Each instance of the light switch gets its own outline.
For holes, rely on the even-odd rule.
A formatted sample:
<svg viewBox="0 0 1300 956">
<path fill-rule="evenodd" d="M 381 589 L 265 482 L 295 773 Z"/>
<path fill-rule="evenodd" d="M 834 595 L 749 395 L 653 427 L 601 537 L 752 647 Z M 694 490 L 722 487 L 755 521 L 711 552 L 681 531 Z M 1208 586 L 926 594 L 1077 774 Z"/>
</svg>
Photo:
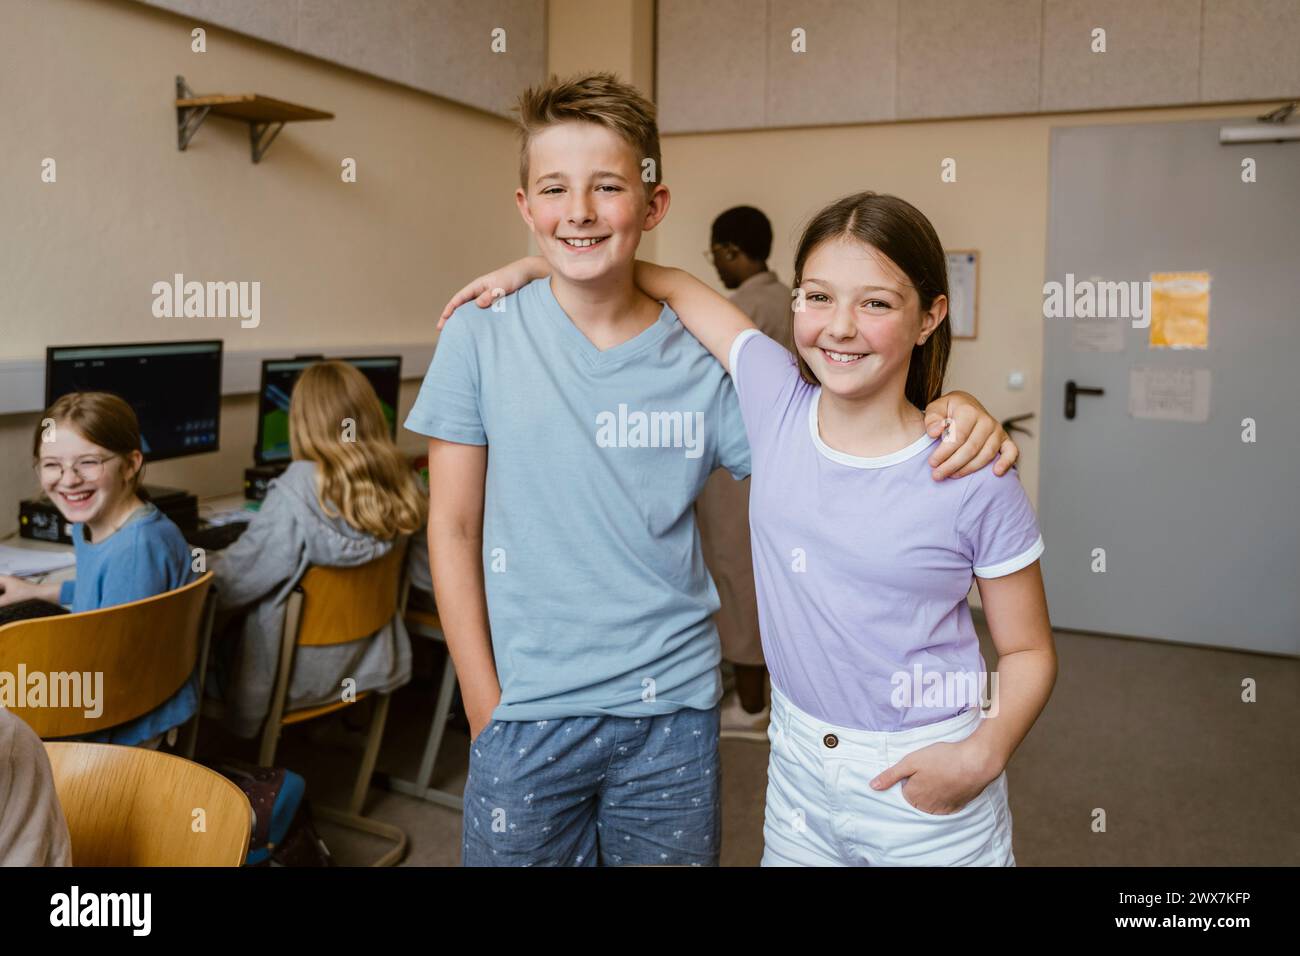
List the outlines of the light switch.
<svg viewBox="0 0 1300 956">
<path fill-rule="evenodd" d="M 1025 383 L 1025 377 L 1023 372 L 1019 371 L 1013 371 L 1009 373 L 1007 383 L 1009 389 L 1014 390 L 1023 390 Z"/>
</svg>

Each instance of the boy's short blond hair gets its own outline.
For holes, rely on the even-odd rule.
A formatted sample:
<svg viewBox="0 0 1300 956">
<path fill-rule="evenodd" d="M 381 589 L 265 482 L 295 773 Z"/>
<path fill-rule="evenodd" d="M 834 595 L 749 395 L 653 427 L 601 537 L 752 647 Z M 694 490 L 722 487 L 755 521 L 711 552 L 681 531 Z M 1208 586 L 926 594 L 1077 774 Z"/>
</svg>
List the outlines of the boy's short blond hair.
<svg viewBox="0 0 1300 956">
<path fill-rule="evenodd" d="M 618 134 L 634 150 L 647 196 L 662 179 L 662 164 L 655 106 L 634 88 L 608 71 L 561 78 L 553 76 L 544 84 L 527 89 L 518 99 L 515 108 L 520 139 L 520 182 L 523 190 L 528 191 L 529 145 L 532 136 L 551 126 L 570 121 L 584 121 L 602 126 Z M 645 162 L 648 158 L 653 163 L 648 169 Z"/>
</svg>

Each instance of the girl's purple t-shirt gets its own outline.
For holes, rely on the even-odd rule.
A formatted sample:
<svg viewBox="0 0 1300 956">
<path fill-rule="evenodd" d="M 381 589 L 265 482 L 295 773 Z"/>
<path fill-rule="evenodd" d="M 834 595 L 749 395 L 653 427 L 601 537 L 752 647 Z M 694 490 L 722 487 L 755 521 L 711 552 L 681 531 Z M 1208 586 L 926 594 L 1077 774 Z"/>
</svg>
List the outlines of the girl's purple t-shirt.
<svg viewBox="0 0 1300 956">
<path fill-rule="evenodd" d="M 899 731 L 937 722 L 978 706 L 985 668 L 966 598 L 974 577 L 1001 577 L 1028 566 L 1043 553 L 1043 543 L 1032 507 L 1015 474 L 996 477 L 990 467 L 964 478 L 933 481 L 927 458 L 939 440 L 924 436 L 902 450 L 880 458 L 861 458 L 836 451 L 823 442 L 816 427 L 820 387 L 804 383 L 789 352 L 765 335 L 751 329 L 736 337 L 729 362 L 751 448 L 753 467 L 750 495 L 751 539 L 763 651 L 775 687 L 800 710 L 836 726 L 873 731 Z"/>
</svg>

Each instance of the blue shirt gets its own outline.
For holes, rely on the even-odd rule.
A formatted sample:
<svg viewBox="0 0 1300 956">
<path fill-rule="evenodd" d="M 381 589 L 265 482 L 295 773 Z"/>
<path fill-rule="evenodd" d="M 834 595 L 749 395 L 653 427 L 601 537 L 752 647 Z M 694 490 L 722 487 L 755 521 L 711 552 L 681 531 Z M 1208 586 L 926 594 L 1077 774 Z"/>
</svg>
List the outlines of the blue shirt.
<svg viewBox="0 0 1300 956">
<path fill-rule="evenodd" d="M 142 600 L 181 587 L 191 581 L 190 551 L 177 526 L 149 503 L 112 534 L 99 543 L 87 542 L 80 522 L 72 526 L 77 578 L 62 583 L 60 601 L 76 613 Z M 78 739 L 126 745 L 136 745 L 185 722 L 196 712 L 198 700 L 196 675 L 192 677 L 170 698 L 154 710 L 134 720 Z"/>
<path fill-rule="evenodd" d="M 734 389 L 724 370 L 664 305 L 655 324 L 619 346 L 599 351 L 560 308 L 546 278 L 499 300 L 500 312 L 464 304 L 446 325 L 406 427 L 421 434 L 463 444 L 488 445 L 484 516 L 483 566 L 493 648 L 502 695 L 494 720 L 531 720 L 594 715 L 637 716 L 713 707 L 720 698 L 720 646 L 712 617 L 720 603 L 703 559 L 692 505 L 712 470 L 725 466 L 738 480 L 749 475 L 750 457 Z"/>
</svg>

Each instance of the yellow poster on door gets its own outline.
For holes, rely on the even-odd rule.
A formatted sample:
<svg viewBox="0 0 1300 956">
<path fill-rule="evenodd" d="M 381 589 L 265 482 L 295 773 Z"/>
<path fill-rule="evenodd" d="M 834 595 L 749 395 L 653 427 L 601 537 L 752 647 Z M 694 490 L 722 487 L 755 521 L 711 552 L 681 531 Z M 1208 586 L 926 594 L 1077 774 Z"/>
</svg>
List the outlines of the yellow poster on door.
<svg viewBox="0 0 1300 956">
<path fill-rule="evenodd" d="M 1149 319 L 1149 348 L 1189 348 L 1204 349 L 1208 347 L 1208 326 L 1210 274 L 1206 272 L 1167 272 L 1150 274 Z"/>
</svg>

